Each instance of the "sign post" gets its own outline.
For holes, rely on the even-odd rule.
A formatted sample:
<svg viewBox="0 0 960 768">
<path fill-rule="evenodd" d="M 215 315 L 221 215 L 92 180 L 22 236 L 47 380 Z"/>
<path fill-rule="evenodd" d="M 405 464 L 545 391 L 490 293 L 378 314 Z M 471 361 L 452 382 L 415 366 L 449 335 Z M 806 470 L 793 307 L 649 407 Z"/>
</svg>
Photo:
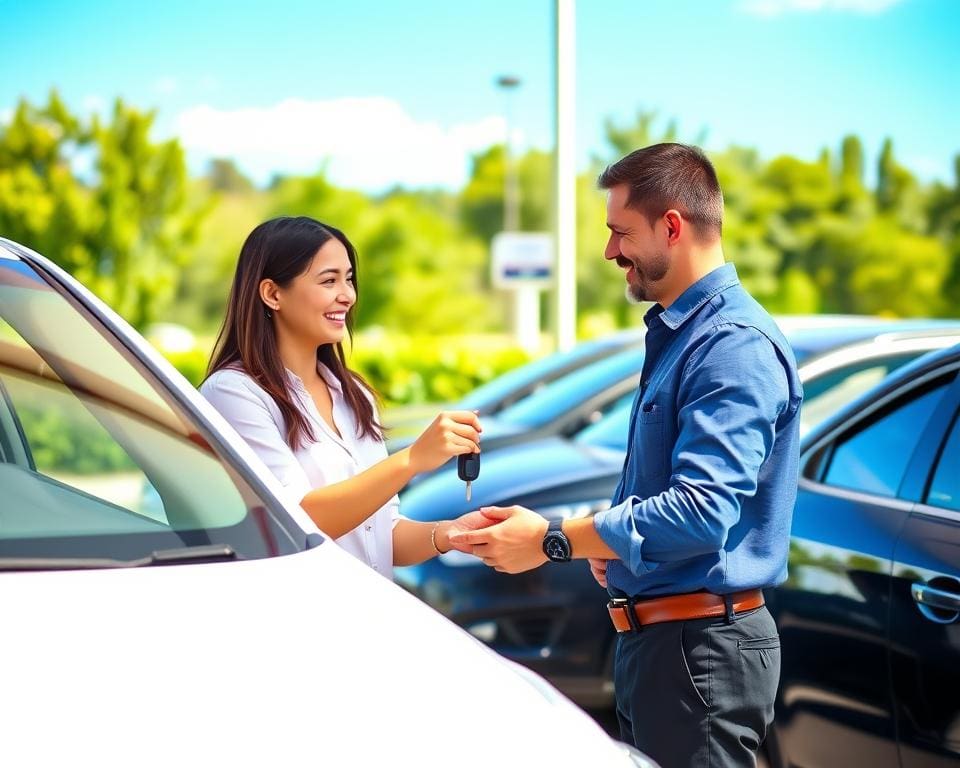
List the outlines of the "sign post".
<svg viewBox="0 0 960 768">
<path fill-rule="evenodd" d="M 492 243 L 491 275 L 493 287 L 514 292 L 514 334 L 520 346 L 532 355 L 540 349 L 540 324 L 539 293 L 552 285 L 555 261 L 553 239 L 549 233 L 516 232 L 501 232 L 494 237 Z"/>
</svg>

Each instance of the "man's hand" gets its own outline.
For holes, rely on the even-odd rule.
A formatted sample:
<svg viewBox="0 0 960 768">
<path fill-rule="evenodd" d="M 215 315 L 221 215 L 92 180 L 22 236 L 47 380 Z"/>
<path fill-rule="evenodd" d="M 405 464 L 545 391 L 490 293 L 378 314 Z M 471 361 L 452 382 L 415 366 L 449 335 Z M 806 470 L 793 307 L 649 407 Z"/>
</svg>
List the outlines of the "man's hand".
<svg viewBox="0 0 960 768">
<path fill-rule="evenodd" d="M 452 537 L 456 534 L 479 530 L 496 524 L 498 520 L 489 518 L 479 511 L 474 511 L 465 514 L 447 524 L 442 524 L 437 533 L 437 543 L 441 550 L 446 551 L 453 549 L 472 555 L 473 545 L 455 541 Z"/>
<path fill-rule="evenodd" d="M 542 542 L 548 526 L 547 520 L 535 512 L 519 506 L 506 507 L 483 507 L 479 512 L 490 522 L 490 527 L 450 535 L 451 544 L 463 551 L 470 551 L 487 565 L 500 572 L 511 573 L 520 573 L 542 565 L 547 559 L 542 550 Z"/>
<path fill-rule="evenodd" d="M 588 560 L 590 567 L 591 573 L 600 586 L 606 588 L 607 584 L 606 573 L 608 562 L 607 560 L 601 559 L 589 558 Z"/>
</svg>

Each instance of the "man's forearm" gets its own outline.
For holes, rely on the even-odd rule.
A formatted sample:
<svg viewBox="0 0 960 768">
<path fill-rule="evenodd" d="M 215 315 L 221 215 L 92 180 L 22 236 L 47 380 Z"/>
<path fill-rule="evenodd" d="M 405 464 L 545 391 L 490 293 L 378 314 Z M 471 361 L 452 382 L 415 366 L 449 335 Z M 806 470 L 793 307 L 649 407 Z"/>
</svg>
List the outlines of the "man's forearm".
<svg viewBox="0 0 960 768">
<path fill-rule="evenodd" d="M 592 517 L 565 520 L 562 525 L 563 532 L 567 537 L 570 543 L 572 557 L 577 558 L 612 559 L 618 559 L 619 555 L 606 544 L 597 532 Z"/>
</svg>

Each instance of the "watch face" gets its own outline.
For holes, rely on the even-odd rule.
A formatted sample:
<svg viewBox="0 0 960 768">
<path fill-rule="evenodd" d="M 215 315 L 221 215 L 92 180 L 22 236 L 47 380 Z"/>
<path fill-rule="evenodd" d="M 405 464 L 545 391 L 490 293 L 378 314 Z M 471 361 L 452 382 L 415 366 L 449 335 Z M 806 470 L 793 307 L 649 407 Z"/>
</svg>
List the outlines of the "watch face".
<svg viewBox="0 0 960 768">
<path fill-rule="evenodd" d="M 545 539 L 543 549 L 548 558 L 553 561 L 566 561 L 570 559 L 570 548 L 565 536 L 562 534 L 548 534 Z"/>
</svg>

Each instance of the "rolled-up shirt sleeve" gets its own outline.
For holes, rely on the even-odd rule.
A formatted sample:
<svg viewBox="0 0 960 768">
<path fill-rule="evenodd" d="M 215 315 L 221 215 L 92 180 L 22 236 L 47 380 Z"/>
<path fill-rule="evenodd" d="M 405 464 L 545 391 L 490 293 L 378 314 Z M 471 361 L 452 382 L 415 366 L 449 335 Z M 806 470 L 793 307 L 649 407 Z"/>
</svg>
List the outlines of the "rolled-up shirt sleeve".
<svg viewBox="0 0 960 768">
<path fill-rule="evenodd" d="M 742 501 L 756 494 L 761 466 L 771 453 L 777 421 L 790 402 L 787 373 L 772 342 L 755 329 L 723 324 L 701 343 L 688 358 L 678 394 L 678 438 L 672 451 L 670 484 L 663 492 L 646 498 L 632 496 L 594 517 L 595 530 L 632 573 L 639 576 L 654 570 L 660 563 L 682 560 L 723 549 L 730 529 L 739 521 Z"/>
<path fill-rule="evenodd" d="M 271 414 L 261 395 L 249 386 L 245 377 L 225 371 L 204 383 L 200 391 L 249 445 L 284 487 L 290 500 L 297 506 L 312 487 L 305 472 L 284 438 L 283 433 Z"/>
</svg>

